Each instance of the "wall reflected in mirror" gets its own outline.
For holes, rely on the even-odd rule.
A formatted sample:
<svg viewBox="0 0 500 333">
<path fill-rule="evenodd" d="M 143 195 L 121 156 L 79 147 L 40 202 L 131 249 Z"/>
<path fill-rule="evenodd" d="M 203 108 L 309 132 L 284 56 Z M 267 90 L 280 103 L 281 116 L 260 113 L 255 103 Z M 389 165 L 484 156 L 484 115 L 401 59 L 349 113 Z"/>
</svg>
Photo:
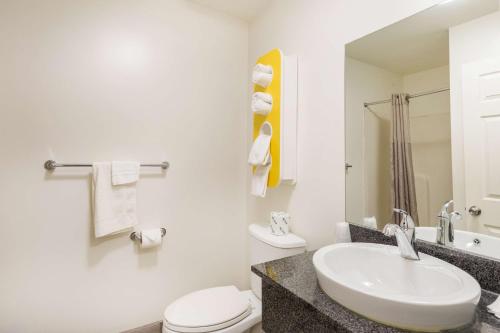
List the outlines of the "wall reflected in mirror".
<svg viewBox="0 0 500 333">
<path fill-rule="evenodd" d="M 346 45 L 345 77 L 346 161 L 346 221 L 380 229 L 388 223 L 398 223 L 401 217 L 393 214 L 393 208 L 403 209 L 409 212 L 417 224 L 417 237 L 426 240 L 475 252 L 500 259 L 500 42 L 497 35 L 500 30 L 499 0 L 455 0 L 442 3 Z M 454 233 L 445 241 L 439 227 L 443 225 L 445 217 Z"/>
</svg>

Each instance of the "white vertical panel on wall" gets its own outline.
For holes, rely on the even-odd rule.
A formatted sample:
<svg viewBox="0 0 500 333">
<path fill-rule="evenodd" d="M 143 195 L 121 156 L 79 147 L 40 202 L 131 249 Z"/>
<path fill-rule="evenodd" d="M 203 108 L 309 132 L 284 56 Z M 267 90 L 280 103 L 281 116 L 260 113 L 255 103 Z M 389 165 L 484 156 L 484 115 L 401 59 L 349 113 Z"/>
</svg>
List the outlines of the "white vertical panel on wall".
<svg viewBox="0 0 500 333">
<path fill-rule="evenodd" d="M 297 100 L 298 78 L 298 60 L 296 56 L 290 55 L 285 55 L 283 59 L 283 83 L 281 123 L 282 129 L 281 165 L 281 180 L 288 184 L 292 184 L 296 183 L 297 171 L 297 119 L 298 115 Z"/>
</svg>

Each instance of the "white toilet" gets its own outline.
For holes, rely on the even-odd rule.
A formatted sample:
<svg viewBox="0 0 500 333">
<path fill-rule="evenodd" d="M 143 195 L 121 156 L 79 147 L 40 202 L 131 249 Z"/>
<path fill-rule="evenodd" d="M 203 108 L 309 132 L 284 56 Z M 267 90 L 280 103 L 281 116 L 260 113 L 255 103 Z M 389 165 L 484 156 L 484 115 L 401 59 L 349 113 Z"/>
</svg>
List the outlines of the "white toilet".
<svg viewBox="0 0 500 333">
<path fill-rule="evenodd" d="M 259 324 L 262 317 L 261 294 L 261 278 L 251 272 L 251 290 L 241 291 L 234 286 L 226 286 L 206 289 L 197 291 L 184 296 L 171 303 L 164 312 L 163 327 L 163 333 L 204 333 L 208 332 L 223 333 L 242 333 Z M 271 234 L 270 227 L 253 224 L 249 226 L 250 240 L 250 261 L 251 265 L 303 253 L 306 245 L 305 240 L 291 233 L 283 236 L 276 236 Z"/>
</svg>

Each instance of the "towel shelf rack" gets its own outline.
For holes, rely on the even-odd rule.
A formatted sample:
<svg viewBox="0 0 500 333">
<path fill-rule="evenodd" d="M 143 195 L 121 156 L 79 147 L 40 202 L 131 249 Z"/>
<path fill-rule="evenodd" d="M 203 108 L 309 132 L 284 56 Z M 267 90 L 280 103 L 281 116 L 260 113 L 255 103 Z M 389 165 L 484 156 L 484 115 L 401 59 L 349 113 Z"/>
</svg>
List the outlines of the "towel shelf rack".
<svg viewBox="0 0 500 333">
<path fill-rule="evenodd" d="M 92 167 L 92 164 L 75 164 L 57 163 L 56 161 L 52 160 L 47 160 L 44 164 L 44 168 L 47 170 L 52 171 L 59 167 Z M 158 164 L 142 164 L 141 162 L 141 167 L 159 167 L 163 169 L 164 170 L 168 169 L 170 165 L 170 163 L 166 161 L 165 161 Z"/>
</svg>

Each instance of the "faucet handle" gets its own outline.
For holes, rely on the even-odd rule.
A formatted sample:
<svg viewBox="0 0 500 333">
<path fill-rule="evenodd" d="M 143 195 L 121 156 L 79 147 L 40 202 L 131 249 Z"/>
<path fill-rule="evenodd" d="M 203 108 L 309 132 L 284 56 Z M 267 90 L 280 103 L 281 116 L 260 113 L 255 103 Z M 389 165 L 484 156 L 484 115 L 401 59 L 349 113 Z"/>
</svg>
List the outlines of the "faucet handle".
<svg viewBox="0 0 500 333">
<path fill-rule="evenodd" d="M 402 209 L 397 208 L 393 208 L 393 212 L 398 213 L 405 215 L 409 215 L 409 213 Z"/>
<path fill-rule="evenodd" d="M 445 202 L 442 207 L 439 215 L 444 217 L 445 214 L 450 214 L 449 212 L 450 206 L 454 204 L 454 201 L 452 200 L 448 200 L 450 201 Z"/>
<path fill-rule="evenodd" d="M 400 222 L 400 226 L 404 228 L 406 230 L 415 228 L 415 224 L 412 218 L 408 212 L 402 209 L 397 208 L 393 208 L 393 212 L 401 214 L 403 216 Z"/>
</svg>

